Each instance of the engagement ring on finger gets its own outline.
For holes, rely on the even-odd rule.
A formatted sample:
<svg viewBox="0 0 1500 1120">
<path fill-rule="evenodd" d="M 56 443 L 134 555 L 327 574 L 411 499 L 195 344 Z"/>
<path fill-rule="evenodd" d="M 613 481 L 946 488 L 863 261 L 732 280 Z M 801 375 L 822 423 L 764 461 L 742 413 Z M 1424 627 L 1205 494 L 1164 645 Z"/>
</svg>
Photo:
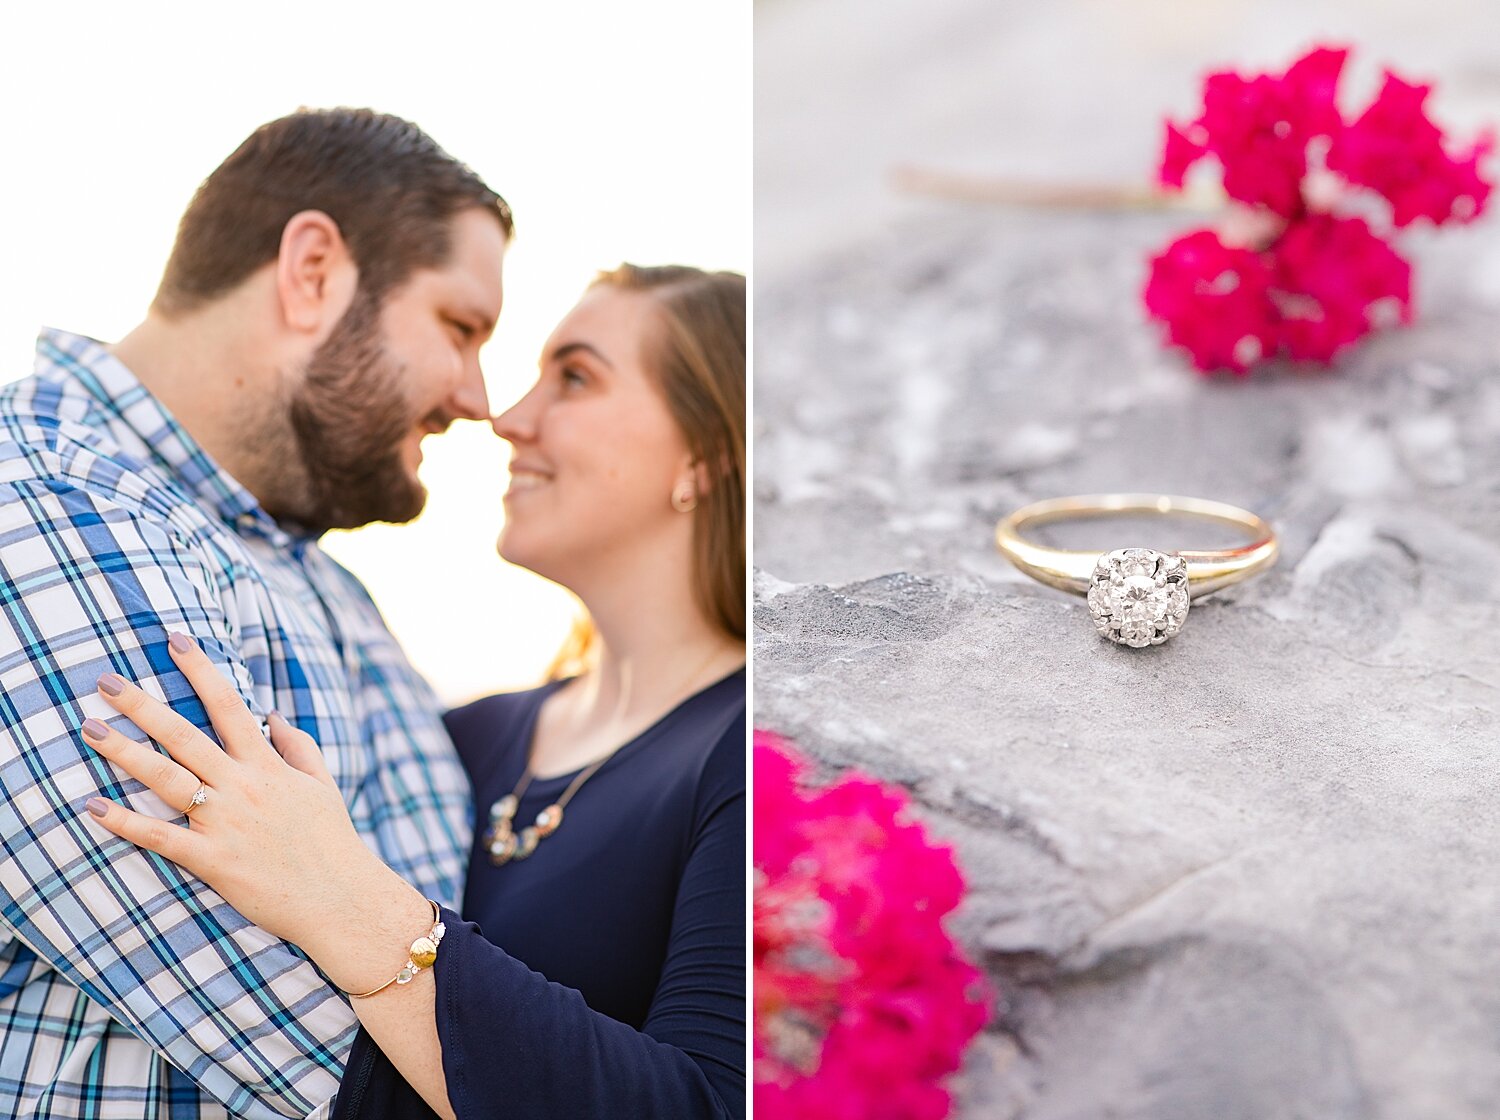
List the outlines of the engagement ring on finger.
<svg viewBox="0 0 1500 1120">
<path fill-rule="evenodd" d="M 1090 614 L 1101 636 L 1133 648 L 1161 644 L 1178 632 L 1185 621 L 1191 601 L 1260 573 L 1274 564 L 1279 548 L 1275 531 L 1261 517 L 1237 507 L 1210 500 L 1150 494 L 1103 494 L 1060 498 L 1029 504 L 1006 517 L 996 527 L 997 549 L 1021 571 L 1047 585 L 1087 597 Z M 1023 538 L 1024 528 L 1052 522 L 1120 515 L 1187 516 L 1229 525 L 1248 533 L 1252 542 L 1240 547 L 1220 550 L 1163 552 L 1144 548 L 1121 548 L 1103 553 L 1053 548 Z"/>
<path fill-rule="evenodd" d="M 207 787 L 205 783 L 200 782 L 200 785 L 193 795 L 189 803 L 183 811 L 183 815 L 191 815 L 193 810 L 205 803 L 207 799 Z"/>
</svg>

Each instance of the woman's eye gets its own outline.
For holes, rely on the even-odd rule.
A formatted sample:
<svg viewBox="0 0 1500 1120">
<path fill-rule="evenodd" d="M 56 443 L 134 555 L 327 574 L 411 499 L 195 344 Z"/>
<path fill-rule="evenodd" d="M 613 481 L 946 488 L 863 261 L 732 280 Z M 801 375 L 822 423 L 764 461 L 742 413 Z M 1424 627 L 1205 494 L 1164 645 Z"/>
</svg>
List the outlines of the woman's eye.
<svg viewBox="0 0 1500 1120">
<path fill-rule="evenodd" d="M 451 325 L 456 329 L 462 339 L 466 342 L 471 340 L 475 335 L 475 329 L 464 323 L 454 320 L 450 320 Z"/>
<path fill-rule="evenodd" d="M 565 385 L 572 387 L 581 386 L 586 383 L 586 377 L 574 367 L 566 366 L 561 369 L 561 377 Z"/>
</svg>

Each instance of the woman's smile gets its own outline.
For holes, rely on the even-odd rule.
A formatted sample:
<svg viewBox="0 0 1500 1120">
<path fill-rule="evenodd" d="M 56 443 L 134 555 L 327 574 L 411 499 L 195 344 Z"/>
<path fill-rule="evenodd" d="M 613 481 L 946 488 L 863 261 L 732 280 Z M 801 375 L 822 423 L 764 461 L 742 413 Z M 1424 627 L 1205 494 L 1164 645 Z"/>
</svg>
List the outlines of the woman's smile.
<svg viewBox="0 0 1500 1120">
<path fill-rule="evenodd" d="M 553 480 L 550 473 L 529 467 L 513 466 L 510 472 L 510 484 L 504 496 L 507 500 L 518 493 L 534 491 L 547 485 Z"/>
</svg>

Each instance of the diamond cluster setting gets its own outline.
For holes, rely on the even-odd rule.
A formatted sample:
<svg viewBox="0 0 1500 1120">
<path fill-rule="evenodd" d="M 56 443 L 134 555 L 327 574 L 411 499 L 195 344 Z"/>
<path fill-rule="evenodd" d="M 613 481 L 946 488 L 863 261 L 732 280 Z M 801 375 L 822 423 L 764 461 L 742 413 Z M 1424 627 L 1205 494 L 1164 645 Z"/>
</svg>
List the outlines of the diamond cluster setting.
<svg viewBox="0 0 1500 1120">
<path fill-rule="evenodd" d="M 1090 614 L 1100 634 L 1118 643 L 1137 648 L 1162 643 L 1177 633 L 1184 623 L 1189 607 L 1186 561 L 1182 557 L 1149 549 L 1117 549 L 1101 556 L 1095 566 L 1088 595 Z"/>
</svg>

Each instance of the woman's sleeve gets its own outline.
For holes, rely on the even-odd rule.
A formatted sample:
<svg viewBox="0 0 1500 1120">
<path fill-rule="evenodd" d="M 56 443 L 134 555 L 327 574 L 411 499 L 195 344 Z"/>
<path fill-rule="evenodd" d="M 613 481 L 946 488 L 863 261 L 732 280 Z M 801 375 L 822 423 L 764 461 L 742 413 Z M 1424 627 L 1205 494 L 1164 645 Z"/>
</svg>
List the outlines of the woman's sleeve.
<svg viewBox="0 0 1500 1120">
<path fill-rule="evenodd" d="M 703 774 L 690 847 L 674 909 L 670 939 L 659 985 L 642 1031 L 589 1009 L 578 991 L 550 982 L 484 939 L 477 926 L 445 912 L 448 931 L 436 966 L 438 1027 L 450 1099 L 460 1120 L 503 1115 L 508 1120 L 618 1116 L 737 1119 L 745 1115 L 745 844 L 744 715 L 739 716 L 712 752 Z M 601 930 L 601 952 L 608 953 L 608 930 Z"/>
</svg>

